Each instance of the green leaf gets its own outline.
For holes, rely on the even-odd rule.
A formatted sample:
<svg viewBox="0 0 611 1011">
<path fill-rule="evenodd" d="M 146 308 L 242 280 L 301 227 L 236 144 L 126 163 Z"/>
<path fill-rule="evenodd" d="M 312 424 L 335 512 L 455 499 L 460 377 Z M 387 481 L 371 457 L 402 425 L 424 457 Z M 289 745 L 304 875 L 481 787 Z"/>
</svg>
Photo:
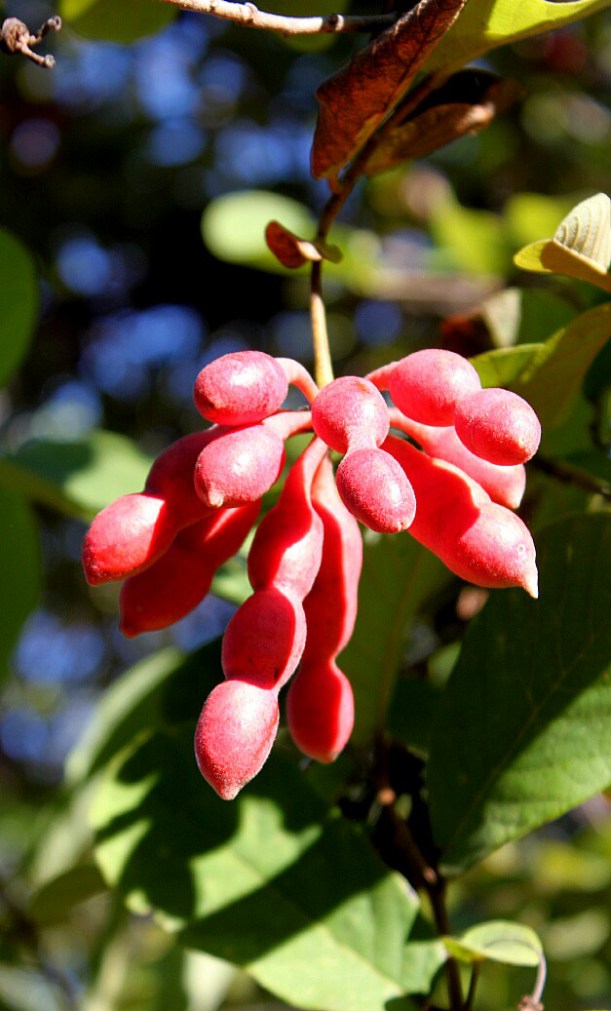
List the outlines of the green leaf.
<svg viewBox="0 0 611 1011">
<path fill-rule="evenodd" d="M 589 367 L 611 335 L 611 302 L 597 306 L 581 314 L 559 330 L 542 345 L 517 378 L 512 381 L 511 388 L 527 400 L 536 411 L 544 428 L 559 425 L 567 416 L 575 402 Z"/>
<path fill-rule="evenodd" d="M 576 516 L 551 526 L 541 535 L 539 549 L 541 598 L 536 602 L 516 589 L 493 594 L 481 614 L 470 624 L 458 663 L 444 694 L 432 731 L 428 777 L 431 816 L 435 840 L 442 850 L 442 865 L 449 874 L 462 871 L 501 845 L 560 815 L 611 784 L 611 738 L 608 730 L 611 717 L 611 653 L 608 622 L 611 604 L 611 513 Z"/>
<path fill-rule="evenodd" d="M 0 457 L 0 485 L 17 488 L 29 497 L 72 515 L 89 519 L 110 502 L 121 495 L 142 489 L 152 462 L 128 439 L 114 433 L 98 430 L 77 441 L 65 442 L 50 440 L 34 440 L 26 444 L 11 456 Z"/>
<path fill-rule="evenodd" d="M 127 3 L 122 0 L 60 0 L 59 11 L 63 18 L 79 33 L 87 37 L 123 43 L 128 43 L 158 31 L 175 19 L 177 11 L 170 6 L 145 0 L 131 0 Z"/>
<path fill-rule="evenodd" d="M 339 658 L 339 665 L 351 680 L 355 696 L 356 724 L 352 740 L 359 743 L 369 743 L 384 726 L 404 648 L 406 633 L 410 622 L 428 598 L 441 587 L 454 578 L 439 560 L 406 533 L 390 536 L 366 535 L 363 570 L 359 588 L 359 605 L 356 625 L 351 641 Z"/>
<path fill-rule="evenodd" d="M 606 291 L 611 291 L 611 276 L 607 273 L 611 259 L 611 201 L 606 194 L 600 193 L 574 206 L 558 227 L 553 239 L 536 241 L 528 245 L 514 256 L 515 265 L 530 271 L 564 274 L 596 285 Z"/>
<path fill-rule="evenodd" d="M 524 344 L 514 347 L 497 349 L 478 355 L 471 360 L 478 373 L 483 387 L 490 387 L 502 386 L 508 387 L 515 383 L 545 347 L 544 342 L 535 344 Z"/>
<path fill-rule="evenodd" d="M 20 495 L 9 490 L 0 489 L 0 572 L 2 576 L 0 583 L 0 611 L 2 618 L 0 625 L 0 682 L 8 673 L 10 657 L 24 622 L 37 603 L 40 591 L 40 550 L 37 524 L 27 501 Z"/>
<path fill-rule="evenodd" d="M 174 731 L 159 731 L 118 756 L 104 779 L 92 812 L 97 834 L 96 854 L 105 878 L 125 895 L 131 908 L 142 913 L 153 910 L 164 925 L 177 932 L 179 942 L 242 965 L 265 987 L 298 1007 L 344 1011 L 346 1004 L 357 1011 L 381 1011 L 394 999 L 398 1008 L 410 1008 L 405 992 L 426 992 L 444 957 L 439 942 L 405 943 L 417 919 L 418 900 L 402 881 L 380 862 L 363 836 L 327 808 L 309 788 L 303 774 L 276 754 L 234 803 L 222 802 L 199 777 L 193 755 L 194 720 Z"/>
<path fill-rule="evenodd" d="M 538 966 L 542 955 L 542 946 L 537 934 L 531 928 L 509 921 L 497 920 L 480 924 L 464 933 L 460 938 L 444 938 L 445 947 L 450 955 L 464 962 L 478 962 L 489 960 L 517 966 Z"/>
<path fill-rule="evenodd" d="M 74 867 L 47 882 L 36 891 L 29 902 L 28 914 L 41 926 L 60 923 L 68 917 L 74 906 L 106 890 L 106 885 L 96 865 L 87 864 Z"/>
<path fill-rule="evenodd" d="M 554 239 L 549 240 L 540 240 L 530 244 L 518 252 L 514 257 L 515 264 L 522 269 L 534 272 L 561 274 L 596 285 L 606 291 L 611 292 L 611 276 L 604 270 L 592 261 L 576 253 Z"/>
<path fill-rule="evenodd" d="M 453 69 L 494 48 L 531 36 L 556 29 L 604 9 L 609 5 L 609 0 L 571 0 L 560 2 L 552 0 L 502 0 L 470 0 L 457 21 L 440 41 L 426 65 L 427 71 L 443 68 L 444 74 L 449 68 Z"/>
<path fill-rule="evenodd" d="M 435 714 L 442 692 L 429 681 L 402 678 L 397 681 L 388 714 L 388 730 L 392 737 L 425 756 L 428 752 L 430 732 Z"/>
<path fill-rule="evenodd" d="M 34 263 L 27 249 L 8 231 L 0 228 L 0 317 L 2 321 L 2 338 L 0 342 L 0 386 L 4 385 L 11 374 L 15 371 L 27 351 L 38 313 L 38 290 L 37 277 Z"/>
</svg>

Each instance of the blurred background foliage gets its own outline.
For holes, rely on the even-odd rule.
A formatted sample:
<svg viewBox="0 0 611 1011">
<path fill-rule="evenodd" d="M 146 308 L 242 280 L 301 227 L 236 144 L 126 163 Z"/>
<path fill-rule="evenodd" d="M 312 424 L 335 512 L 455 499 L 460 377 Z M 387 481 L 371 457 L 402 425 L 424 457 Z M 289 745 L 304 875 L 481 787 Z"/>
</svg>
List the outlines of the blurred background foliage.
<svg viewBox="0 0 611 1011">
<path fill-rule="evenodd" d="M 79 563 L 83 523 L 116 495 L 140 487 L 152 454 L 199 424 L 190 392 L 197 370 L 220 353 L 252 347 L 310 362 L 306 277 L 277 268 L 262 241 L 262 224 L 276 216 L 303 234 L 325 199 L 326 185 L 313 182 L 308 171 L 317 87 L 363 40 L 351 37 L 288 41 L 142 0 L 65 0 L 58 8 L 69 22 L 43 45 L 58 58 L 53 72 L 16 58 L 0 57 L 0 305 L 2 309 L 0 420 L 1 571 L 5 574 L 0 639 L 0 1007 L 16 1011 L 63 1008 L 210 1011 L 222 1007 L 279 1007 L 242 973 L 208 956 L 181 951 L 151 920 L 127 915 L 88 859 L 87 796 L 63 789 L 65 762 L 108 686 L 126 668 L 166 647 L 192 651 L 219 634 L 245 588 L 239 561 L 222 570 L 214 595 L 172 630 L 126 641 L 117 632 L 115 587 L 86 590 Z M 585 284 L 518 274 L 511 257 L 525 243 L 551 235 L 570 206 L 609 185 L 611 23 L 602 13 L 554 33 L 495 50 L 482 65 L 521 83 L 524 99 L 481 134 L 461 140 L 425 160 L 382 175 L 353 194 L 332 237 L 345 251 L 344 261 L 326 272 L 331 341 L 338 372 L 365 372 L 383 361 L 435 343 L 469 354 L 542 339 L 603 297 Z M 608 798 L 600 797 L 524 841 L 506 846 L 456 885 L 451 913 L 457 932 L 485 918 L 515 918 L 539 931 L 551 966 L 545 1004 L 557 1011 L 611 1006 L 611 823 Z M 405 662 L 423 666 L 440 685 L 447 677 L 470 610 L 478 607 L 453 586 L 411 630 Z M 595 424 L 601 441 L 610 442 L 611 356 L 603 352 L 588 379 L 599 408 L 582 401 L 557 441 L 582 451 L 581 433 Z M 484 968 L 482 1007 L 510 1008 L 531 985 L 532 972 L 491 965 Z M 21 0 L 2 9 L 35 27 L 58 9 L 40 0 Z M 560 487 L 545 508 L 555 516 L 583 503 L 585 491 L 569 485 Z M 278 0 L 267 9 L 303 13 L 303 4 Z M 346 9 L 320 0 L 308 12 Z M 371 12 L 360 1 L 350 11 Z M 530 501 L 537 502 L 537 473 Z"/>
</svg>

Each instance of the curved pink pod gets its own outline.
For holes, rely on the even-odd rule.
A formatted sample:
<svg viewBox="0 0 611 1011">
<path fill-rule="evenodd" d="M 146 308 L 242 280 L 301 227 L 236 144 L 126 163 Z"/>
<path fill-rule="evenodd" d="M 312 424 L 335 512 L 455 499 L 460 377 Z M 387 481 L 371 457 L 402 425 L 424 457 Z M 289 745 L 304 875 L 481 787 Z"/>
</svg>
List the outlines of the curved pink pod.
<svg viewBox="0 0 611 1011">
<path fill-rule="evenodd" d="M 468 360 L 453 352 L 440 349 L 426 349 L 411 354 L 388 368 L 388 387 L 394 404 L 406 415 L 424 424 L 444 426 L 452 424 L 457 405 L 469 394 L 481 389 L 478 373 Z"/>
<path fill-rule="evenodd" d="M 196 379 L 193 393 L 195 405 L 201 415 L 208 420 L 226 426 L 240 426 L 255 423 L 276 412 L 285 400 L 288 390 L 288 383 L 284 368 L 275 358 L 261 351 L 248 350 L 226 354 L 213 361 L 202 369 Z"/>
<path fill-rule="evenodd" d="M 412 487 L 405 474 L 392 456 L 379 448 L 351 450 L 340 463 L 336 473 L 337 489 L 345 505 L 354 516 L 372 530 L 382 533 L 396 533 L 408 529 L 412 523 L 416 512 L 416 498 Z"/>
<path fill-rule="evenodd" d="M 477 392 L 463 399 L 457 409 L 455 419 L 455 426 L 458 437 L 472 453 L 494 464 L 505 466 L 524 464 L 536 453 L 541 439 L 541 426 L 535 411 L 523 398 L 508 390 L 497 388 L 488 388 Z"/>
<path fill-rule="evenodd" d="M 295 743 L 303 753 L 323 763 L 333 762 L 344 748 L 348 741 L 354 725 L 354 699 L 350 682 L 332 661 L 313 664 L 303 664 L 292 681 L 287 696 L 286 711 L 289 730 Z"/>
<path fill-rule="evenodd" d="M 389 425 L 386 403 L 376 387 L 368 380 L 360 377 L 346 376 L 333 381 L 322 389 L 312 404 L 312 424 L 315 432 L 331 448 L 341 453 L 345 453 L 350 449 L 379 446 L 388 433 Z"/>
<path fill-rule="evenodd" d="M 200 772 L 222 799 L 232 800 L 249 781 L 260 771 L 268 756 L 277 733 L 279 718 L 277 694 L 248 683 L 237 681 L 225 681 L 216 686 L 208 697 L 201 712 L 195 734 L 195 755 Z"/>
</svg>

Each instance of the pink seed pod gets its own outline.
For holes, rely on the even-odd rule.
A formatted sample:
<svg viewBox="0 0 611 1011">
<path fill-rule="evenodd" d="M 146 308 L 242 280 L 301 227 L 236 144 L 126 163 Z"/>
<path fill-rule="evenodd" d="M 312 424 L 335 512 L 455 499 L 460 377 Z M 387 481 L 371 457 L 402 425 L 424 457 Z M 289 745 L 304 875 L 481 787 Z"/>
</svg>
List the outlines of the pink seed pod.
<svg viewBox="0 0 611 1011">
<path fill-rule="evenodd" d="M 251 350 L 225 354 L 202 369 L 196 380 L 194 388 L 194 403 L 204 418 L 224 426 L 241 426 L 256 423 L 277 412 L 287 396 L 289 383 L 296 385 L 310 401 L 316 396 L 317 390 L 316 384 L 304 367 L 291 359 L 275 358 L 263 352 Z"/>
<path fill-rule="evenodd" d="M 289 730 L 295 743 L 303 753 L 323 763 L 330 763 L 334 761 L 348 742 L 354 723 L 354 699 L 350 682 L 332 661 L 314 665 L 302 664 L 291 684 L 287 697 L 286 711 Z"/>
<path fill-rule="evenodd" d="M 313 586 L 304 603 L 308 634 L 300 668 L 292 682 L 287 697 L 287 718 L 290 731 L 298 747 L 309 756 L 324 762 L 333 762 L 348 741 L 354 721 L 354 702 L 350 684 L 334 662 L 338 654 L 347 644 L 353 631 L 358 605 L 358 583 L 362 565 L 362 540 L 357 522 L 341 501 L 336 490 L 331 462 L 326 458 L 318 469 L 313 488 L 313 503 L 323 522 L 324 534 L 322 562 Z"/>
<path fill-rule="evenodd" d="M 320 566 L 323 537 L 322 521 L 313 507 L 311 493 L 315 473 L 326 452 L 326 446 L 320 439 L 314 439 L 293 465 L 290 470 L 277 504 L 264 518 L 258 528 L 248 555 L 248 571 L 251 584 L 255 590 L 270 586 L 285 589 L 301 601 L 309 593 Z"/>
<path fill-rule="evenodd" d="M 208 510 L 202 507 L 202 503 L 195 492 L 193 484 L 193 470 L 200 454 L 205 447 L 214 442 L 222 430 L 216 427 L 211 428 L 182 437 L 172 444 L 157 457 L 152 466 L 145 484 L 145 491 L 160 496 L 167 501 L 175 515 L 178 529 L 205 518 Z"/>
<path fill-rule="evenodd" d="M 208 511 L 197 497 L 193 488 L 192 477 L 193 466 L 203 447 L 215 438 L 217 429 L 211 429 L 178 440 L 159 455 L 153 464 L 146 481 L 144 492 L 125 495 L 109 505 L 95 517 L 84 539 L 82 557 L 85 576 L 90 585 L 98 585 L 110 581 L 121 580 L 145 569 L 156 561 L 169 547 L 179 530 L 204 518 Z"/>
<path fill-rule="evenodd" d="M 271 488 L 281 473 L 285 458 L 284 443 L 287 438 L 310 428 L 310 412 L 290 412 L 286 411 L 272 416 L 257 424 L 248 426 L 225 429 L 203 449 L 196 462 L 193 474 L 194 487 L 201 501 L 209 508 L 234 507 L 258 500 Z"/>
<path fill-rule="evenodd" d="M 337 488 L 344 504 L 357 519 L 376 532 L 387 533 L 396 533 L 409 528 L 413 521 L 416 510 L 416 499 L 411 485 L 402 469 L 390 455 L 382 450 L 374 447 L 357 449 L 348 453 L 339 464 L 336 475 Z"/>
<path fill-rule="evenodd" d="M 391 424 L 416 440 L 428 455 L 453 464 L 478 483 L 490 496 L 493 501 L 510 509 L 516 509 L 521 503 L 525 488 L 526 472 L 523 465 L 499 466 L 471 453 L 457 436 L 454 426 L 435 427 L 423 425 L 406 417 L 396 410 L 390 410 Z"/>
<path fill-rule="evenodd" d="M 277 504 L 263 520 L 256 533 L 249 553 L 248 566 L 250 580 L 255 592 L 238 610 L 229 623 L 223 640 L 222 655 L 223 670 L 227 678 L 238 678 L 265 687 L 279 687 L 291 677 L 301 657 L 306 639 L 306 621 L 302 603 L 312 586 L 321 562 L 323 535 L 322 521 L 311 504 L 311 488 L 315 473 L 326 450 L 325 444 L 315 438 L 292 467 Z"/>
<path fill-rule="evenodd" d="M 242 604 L 231 619 L 225 631 L 222 646 L 222 665 L 226 679 L 243 681 L 267 689 L 278 689 L 291 677 L 301 657 L 306 640 L 306 622 L 301 602 L 293 596 L 275 587 L 271 586 L 257 591 Z"/>
<path fill-rule="evenodd" d="M 127 579 L 122 588 L 120 598 L 121 621 L 120 626 L 122 633 L 128 637 L 165 628 L 184 617 L 200 603 L 208 593 L 215 573 L 219 567 L 236 553 L 256 520 L 259 510 L 259 502 L 232 509 L 223 509 L 181 531 L 164 555 L 144 571 Z"/>
<path fill-rule="evenodd" d="M 312 588 L 303 603 L 308 627 L 314 633 L 308 635 L 302 661 L 310 663 L 335 657 L 345 648 L 353 632 L 358 606 L 358 585 L 362 567 L 363 551 L 362 537 L 357 521 L 340 499 L 335 484 L 332 464 L 327 456 L 322 462 L 316 474 L 312 494 L 313 506 L 323 522 L 323 544 L 321 564 Z"/>
<path fill-rule="evenodd" d="M 333 381 L 323 388 L 312 405 L 312 425 L 317 435 L 333 449 L 343 454 L 358 448 L 379 446 L 387 435 L 389 427 L 387 409 L 384 399 L 372 383 L 360 377 L 346 376 Z"/>
<path fill-rule="evenodd" d="M 471 452 L 492 463 L 504 466 L 524 464 L 537 452 L 541 436 L 541 426 L 536 414 L 530 405 L 516 394 L 503 389 L 487 388 L 465 397 L 456 408 L 455 425 L 458 437 Z"/>
<path fill-rule="evenodd" d="M 277 411 L 285 400 L 288 390 L 288 382 L 283 368 L 272 356 L 259 351 L 250 350 L 226 354 L 213 361 L 201 370 L 197 377 L 194 388 L 194 398 L 195 406 L 203 417 L 224 426 L 246 425 L 256 423 Z"/>
<path fill-rule="evenodd" d="M 177 533 L 175 518 L 166 501 L 159 497 L 143 493 L 133 493 L 121 497 L 102 510 L 93 520 L 84 538 L 82 550 L 82 562 L 86 581 L 93 586 L 122 579 L 149 566 L 169 548 Z"/>
<path fill-rule="evenodd" d="M 453 352 L 440 349 L 425 349 L 414 353 L 396 362 L 388 364 L 370 375 L 369 379 L 380 389 L 388 389 L 395 404 L 403 414 L 421 423 L 434 426 L 445 426 L 453 424 L 457 404 L 467 395 L 481 389 L 478 373 L 468 360 Z"/>
<path fill-rule="evenodd" d="M 451 571 L 463 579 L 483 587 L 499 587 L 520 586 L 533 597 L 537 596 L 537 574 L 534 545 L 530 533 L 519 517 L 503 507 L 491 502 L 489 496 L 477 483 L 451 464 L 429 457 L 403 440 L 390 435 L 384 447 L 394 456 L 409 475 L 416 494 L 418 509 L 410 531 L 414 538 L 435 553 Z"/>
<path fill-rule="evenodd" d="M 208 697 L 201 712 L 195 734 L 195 755 L 200 772 L 222 799 L 232 800 L 249 781 L 260 771 L 268 756 L 277 733 L 279 719 L 278 694 L 241 681 L 225 681 L 216 686 Z"/>
<path fill-rule="evenodd" d="M 538 578 L 535 548 L 530 532 L 518 515 L 495 503 L 491 502 L 480 507 L 476 522 L 457 536 L 452 556 L 453 571 L 464 579 L 474 583 L 473 574 L 478 575 L 491 587 L 505 587 L 520 586 L 533 598 L 538 598 Z"/>
</svg>

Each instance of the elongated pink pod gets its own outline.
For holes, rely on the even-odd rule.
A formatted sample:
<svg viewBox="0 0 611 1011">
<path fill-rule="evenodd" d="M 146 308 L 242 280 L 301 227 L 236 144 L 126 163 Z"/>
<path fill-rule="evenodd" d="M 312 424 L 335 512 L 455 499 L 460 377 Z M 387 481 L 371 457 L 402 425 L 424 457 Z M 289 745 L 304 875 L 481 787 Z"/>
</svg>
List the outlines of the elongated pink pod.
<svg viewBox="0 0 611 1011">
<path fill-rule="evenodd" d="M 151 565 L 169 548 L 177 532 L 175 518 L 165 499 L 145 493 L 133 493 L 121 497 L 102 510 L 93 520 L 84 538 L 82 550 L 82 561 L 85 577 L 89 584 L 95 586 L 111 581 L 121 580 Z"/>
<path fill-rule="evenodd" d="M 195 734 L 195 755 L 200 772 L 222 799 L 232 800 L 249 781 L 260 771 L 268 756 L 276 736 L 279 722 L 279 711 L 277 694 L 248 683 L 237 681 L 225 681 L 216 686 L 208 697 L 201 712 Z"/>
<path fill-rule="evenodd" d="M 325 444 L 315 438 L 294 464 L 276 506 L 266 516 L 257 530 L 249 554 L 248 565 L 250 581 L 255 591 L 240 607 L 229 623 L 223 640 L 222 657 L 223 670 L 227 678 L 239 678 L 261 686 L 279 687 L 289 679 L 301 658 L 306 638 L 306 622 L 302 601 L 311 588 L 321 563 L 323 535 L 322 521 L 312 506 L 311 487 L 317 468 L 326 451 Z"/>
<path fill-rule="evenodd" d="M 255 590 L 272 585 L 278 588 L 287 590 L 301 601 L 309 593 L 319 568 L 321 559 L 323 536 L 322 522 L 312 504 L 311 491 L 315 473 L 326 451 L 326 446 L 320 439 L 314 439 L 291 468 L 276 506 L 265 516 L 258 528 L 248 555 L 248 571 L 251 584 Z"/>
<path fill-rule="evenodd" d="M 541 436 L 541 425 L 535 412 L 525 400 L 516 394 L 504 389 L 488 388 L 465 397 L 458 406 L 455 418 L 455 426 L 458 437 L 471 452 L 494 464 L 507 466 L 525 463 L 537 452 Z"/>
<path fill-rule="evenodd" d="M 289 730 L 295 743 L 303 753 L 323 763 L 333 762 L 347 744 L 354 725 L 354 699 L 350 682 L 333 662 L 302 665 L 291 683 L 287 697 L 286 711 Z"/>
<path fill-rule="evenodd" d="M 366 379 L 347 375 L 333 381 L 322 389 L 312 404 L 312 425 L 317 435 L 333 449 L 344 454 L 350 449 L 379 446 L 388 433 L 389 425 L 387 410 L 384 399 L 374 385 Z"/>
<path fill-rule="evenodd" d="M 478 373 L 468 360 L 453 352 L 440 349 L 425 349 L 414 353 L 371 374 L 369 378 L 383 389 L 388 389 L 395 404 L 405 415 L 424 424 L 444 426 L 453 424 L 457 405 L 466 395 L 481 389 Z"/>
<path fill-rule="evenodd" d="M 537 597 L 537 574 L 534 543 L 527 527 L 515 514 L 491 501 L 486 492 L 474 481 L 453 465 L 429 457 L 403 440 L 390 436 L 383 445 L 398 461 L 409 476 L 415 491 L 418 507 L 410 532 L 414 538 L 435 553 L 453 573 L 479 586 L 490 587 L 522 586 L 532 597 Z"/>
<path fill-rule="evenodd" d="M 179 533 L 170 547 L 151 567 L 125 580 L 120 594 L 121 630 L 127 638 L 167 627 L 185 616 L 202 601 L 209 591 L 215 573 L 219 567 L 236 553 L 255 521 L 259 510 L 259 503 L 253 503 L 242 507 L 219 510 L 204 520 L 190 526 Z"/>
<path fill-rule="evenodd" d="M 144 492 L 132 493 L 115 500 L 95 517 L 84 539 L 82 554 L 83 567 L 87 581 L 92 585 L 124 579 L 149 567 L 168 549 L 178 532 L 186 526 L 204 519 L 209 512 L 196 495 L 193 486 L 193 467 L 200 451 L 215 438 L 217 430 L 212 429 L 179 439 L 160 454 L 153 464 L 146 481 Z"/>
<path fill-rule="evenodd" d="M 288 383 L 284 369 L 272 356 L 256 350 L 228 353 L 213 361 L 202 369 L 197 377 L 194 388 L 194 403 L 203 418 L 225 426 L 246 425 L 256 423 L 274 413 L 282 406 L 288 391 Z"/>
<path fill-rule="evenodd" d="M 306 639 L 306 622 L 301 601 L 273 586 L 258 591 L 245 600 L 230 620 L 223 637 L 222 652 L 222 666 L 226 678 L 245 681 L 266 689 L 280 688 L 293 674 L 301 657 Z"/>
<path fill-rule="evenodd" d="M 414 438 L 428 455 L 453 464 L 480 484 L 483 489 L 489 494 L 492 500 L 511 509 L 515 509 L 521 504 L 526 482 L 526 472 L 523 465 L 501 466 L 489 462 L 471 452 L 457 436 L 454 426 L 435 427 L 423 425 L 404 416 L 397 409 L 390 412 L 392 425 Z"/>
<path fill-rule="evenodd" d="M 217 436 L 205 447 L 196 460 L 193 475 L 194 487 L 201 501 L 209 508 L 234 507 L 258 500 L 270 489 L 280 475 L 285 459 L 284 442 L 290 436 L 311 429 L 310 412 L 286 411 L 274 415 L 256 424 L 217 431 Z"/>
<path fill-rule="evenodd" d="M 396 533 L 409 528 L 416 512 L 416 499 L 411 485 L 405 474 L 392 456 L 380 449 L 374 447 L 357 449 L 348 453 L 339 464 L 336 474 L 337 488 L 344 504 L 355 517 L 375 532 Z"/>
<path fill-rule="evenodd" d="M 302 661 L 310 663 L 320 660 L 334 659 L 347 644 L 353 632 L 358 606 L 358 587 L 362 567 L 363 551 L 362 536 L 356 519 L 344 505 L 337 491 L 331 462 L 327 457 L 319 467 L 315 478 L 312 496 L 314 507 L 321 518 L 324 532 L 321 564 L 312 588 L 303 605 L 309 631 Z"/>
</svg>

